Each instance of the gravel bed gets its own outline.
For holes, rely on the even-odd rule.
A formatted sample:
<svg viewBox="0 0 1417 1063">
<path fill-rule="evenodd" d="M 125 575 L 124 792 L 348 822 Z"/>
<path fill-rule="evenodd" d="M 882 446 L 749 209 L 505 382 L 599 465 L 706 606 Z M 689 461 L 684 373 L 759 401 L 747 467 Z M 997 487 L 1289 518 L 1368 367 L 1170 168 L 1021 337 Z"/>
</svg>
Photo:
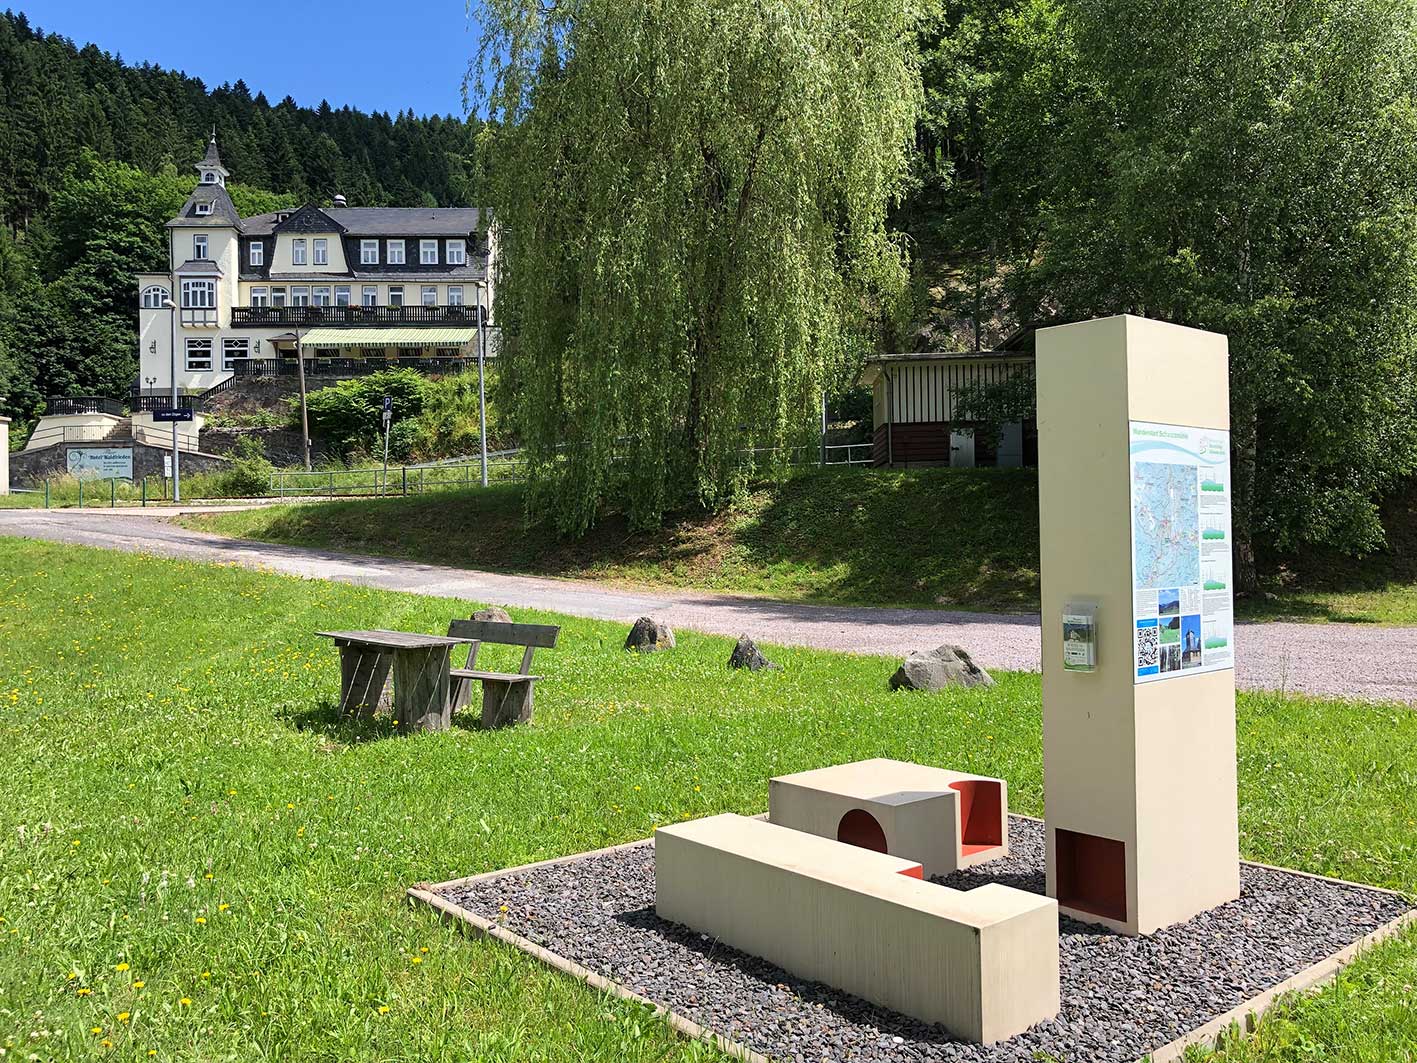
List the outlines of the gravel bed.
<svg viewBox="0 0 1417 1063">
<path fill-rule="evenodd" d="M 1397 918 L 1411 907 L 1399 897 L 1359 887 L 1244 864 L 1242 898 L 1188 922 L 1145 938 L 1128 938 L 1063 918 L 1060 926 L 1062 1009 L 1059 1016 L 999 1045 L 988 1047 L 957 1041 L 941 1028 L 917 1022 L 815 982 L 808 982 L 654 915 L 654 848 L 647 842 L 638 847 L 447 889 L 444 897 L 697 1022 L 775 1059 L 819 1063 L 823 1061 L 1002 1061 L 1032 1063 L 1043 1053 L 1063 1063 L 1131 1063 Z M 1011 816 L 1011 856 L 946 879 L 948 885 L 969 889 L 993 880 L 1041 894 L 1044 890 L 1042 823 Z"/>
</svg>

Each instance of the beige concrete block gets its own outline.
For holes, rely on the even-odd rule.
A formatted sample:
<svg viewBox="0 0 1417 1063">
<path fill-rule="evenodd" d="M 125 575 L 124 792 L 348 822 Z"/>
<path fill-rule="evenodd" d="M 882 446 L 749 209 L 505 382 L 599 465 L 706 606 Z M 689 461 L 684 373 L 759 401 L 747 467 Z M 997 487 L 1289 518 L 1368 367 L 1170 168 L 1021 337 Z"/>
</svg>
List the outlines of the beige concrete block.
<svg viewBox="0 0 1417 1063">
<path fill-rule="evenodd" d="M 819 981 L 917 1019 L 941 1024 L 958 1037 L 991 1044 L 1056 1015 L 1059 1008 L 1058 911 L 1053 900 L 996 884 L 964 892 L 920 880 L 919 864 L 762 821 L 727 814 L 662 828 L 656 832 L 656 910 L 660 917 L 710 935 L 730 946 L 765 959 L 802 978 Z"/>
<path fill-rule="evenodd" d="M 769 786 L 769 820 L 779 825 L 920 862 L 928 879 L 1008 855 L 1007 786 L 1003 780 L 945 770 L 891 759 L 876 758 L 773 778 Z"/>
</svg>

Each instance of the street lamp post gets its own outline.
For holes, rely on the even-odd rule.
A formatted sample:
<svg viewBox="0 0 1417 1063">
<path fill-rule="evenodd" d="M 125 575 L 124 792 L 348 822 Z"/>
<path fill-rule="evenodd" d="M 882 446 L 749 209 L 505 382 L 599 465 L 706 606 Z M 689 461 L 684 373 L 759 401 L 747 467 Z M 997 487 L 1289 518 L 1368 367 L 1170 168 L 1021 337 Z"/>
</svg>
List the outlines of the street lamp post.
<svg viewBox="0 0 1417 1063">
<path fill-rule="evenodd" d="M 296 354 L 298 374 L 301 415 L 303 462 L 305 472 L 311 472 L 310 441 L 308 419 L 307 390 L 300 328 L 298 324 L 295 328 L 296 346 Z"/>
<path fill-rule="evenodd" d="M 486 488 L 489 482 L 486 429 L 487 425 L 485 393 L 485 325 L 484 294 L 487 290 L 487 281 L 481 281 L 476 284 L 478 321 L 478 356 L 481 468 L 481 485 Z"/>
<path fill-rule="evenodd" d="M 176 345 L 177 306 L 170 296 L 164 299 L 162 306 L 170 312 L 170 357 L 171 405 L 174 415 L 178 407 L 178 399 Z M 180 502 L 179 434 L 179 424 L 175 419 L 172 423 L 172 454 L 171 459 L 174 503 Z"/>
</svg>

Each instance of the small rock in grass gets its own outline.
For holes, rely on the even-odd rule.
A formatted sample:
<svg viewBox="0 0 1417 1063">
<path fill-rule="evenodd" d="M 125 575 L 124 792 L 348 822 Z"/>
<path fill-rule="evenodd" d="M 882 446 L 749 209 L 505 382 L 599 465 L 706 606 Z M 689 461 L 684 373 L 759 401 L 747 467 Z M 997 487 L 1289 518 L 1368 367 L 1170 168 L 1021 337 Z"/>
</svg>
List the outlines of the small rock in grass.
<svg viewBox="0 0 1417 1063">
<path fill-rule="evenodd" d="M 475 610 L 470 619 L 474 621 L 504 623 L 513 623 L 512 619 L 505 609 L 496 606 Z"/>
<path fill-rule="evenodd" d="M 943 645 L 931 651 L 910 653 L 889 680 L 890 689 L 926 690 L 935 691 L 949 686 L 978 687 L 994 687 L 994 679 L 976 663 L 964 648 L 954 645 Z"/>
<path fill-rule="evenodd" d="M 675 636 L 667 623 L 650 617 L 641 617 L 635 622 L 625 642 L 625 649 L 646 653 L 675 648 Z"/>
<path fill-rule="evenodd" d="M 738 640 L 730 657 L 728 664 L 730 668 L 739 669 L 745 668 L 754 672 L 765 670 L 780 670 L 781 666 L 769 660 L 748 636 L 743 635 Z"/>
</svg>

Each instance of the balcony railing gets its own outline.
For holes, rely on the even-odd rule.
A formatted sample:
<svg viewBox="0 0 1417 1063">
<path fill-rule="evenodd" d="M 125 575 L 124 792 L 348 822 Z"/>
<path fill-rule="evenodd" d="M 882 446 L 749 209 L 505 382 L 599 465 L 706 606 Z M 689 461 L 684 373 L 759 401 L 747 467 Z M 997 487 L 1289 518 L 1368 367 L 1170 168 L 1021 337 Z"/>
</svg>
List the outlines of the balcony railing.
<svg viewBox="0 0 1417 1063">
<path fill-rule="evenodd" d="M 53 415 L 105 414 L 122 418 L 125 414 L 122 403 L 118 400 L 100 396 L 50 396 L 46 402 L 46 414 Z"/>
<path fill-rule="evenodd" d="M 455 372 L 476 364 L 476 358 L 439 356 L 408 356 L 393 358 L 353 358 L 339 357 L 327 358 L 305 357 L 305 372 L 308 377 L 353 377 L 371 374 L 385 369 L 408 368 L 429 373 L 444 373 Z M 299 371 L 296 358 L 240 358 L 233 361 L 234 378 L 267 378 L 298 375 Z"/>
<path fill-rule="evenodd" d="M 232 326 L 258 327 L 263 326 L 290 327 L 328 325 L 452 324 L 477 324 L 479 307 L 475 306 L 297 306 L 274 307 L 264 306 L 236 307 L 232 309 Z"/>
</svg>

